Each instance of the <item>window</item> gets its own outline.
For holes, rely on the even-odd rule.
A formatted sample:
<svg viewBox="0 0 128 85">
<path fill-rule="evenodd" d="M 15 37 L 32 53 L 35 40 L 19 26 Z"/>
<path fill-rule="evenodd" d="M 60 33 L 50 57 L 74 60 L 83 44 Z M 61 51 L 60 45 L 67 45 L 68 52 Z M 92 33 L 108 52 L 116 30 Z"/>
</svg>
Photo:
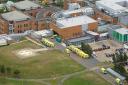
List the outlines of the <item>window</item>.
<svg viewBox="0 0 128 85">
<path fill-rule="evenodd" d="M 24 24 L 24 27 L 28 27 L 28 24 Z"/>
<path fill-rule="evenodd" d="M 22 25 L 18 25 L 18 28 L 22 28 Z"/>
<path fill-rule="evenodd" d="M 28 24 L 26 24 L 26 27 L 28 27 Z"/>
<path fill-rule="evenodd" d="M 20 28 L 19 24 L 18 27 L 19 28 Z"/>
</svg>

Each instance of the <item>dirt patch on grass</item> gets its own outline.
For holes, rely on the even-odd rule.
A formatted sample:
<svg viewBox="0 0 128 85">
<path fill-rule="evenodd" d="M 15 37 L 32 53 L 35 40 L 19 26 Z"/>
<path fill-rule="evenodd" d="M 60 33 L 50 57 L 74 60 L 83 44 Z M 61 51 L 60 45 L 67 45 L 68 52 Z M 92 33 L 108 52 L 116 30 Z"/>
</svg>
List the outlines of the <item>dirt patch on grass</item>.
<svg viewBox="0 0 128 85">
<path fill-rule="evenodd" d="M 13 52 L 17 55 L 16 56 L 22 59 L 27 59 L 25 58 L 33 57 L 39 54 L 38 52 L 43 51 L 49 50 L 45 48 L 40 49 L 36 49 L 26 48 L 24 49 L 23 49 L 15 51 Z"/>
</svg>

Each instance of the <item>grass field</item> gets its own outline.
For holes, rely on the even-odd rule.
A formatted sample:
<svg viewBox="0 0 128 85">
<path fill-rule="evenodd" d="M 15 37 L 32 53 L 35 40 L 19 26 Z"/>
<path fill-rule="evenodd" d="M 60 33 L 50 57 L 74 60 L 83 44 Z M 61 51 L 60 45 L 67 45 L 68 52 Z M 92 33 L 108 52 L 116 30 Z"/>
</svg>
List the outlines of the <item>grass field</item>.
<svg viewBox="0 0 128 85">
<path fill-rule="evenodd" d="M 24 42 L 16 44 L 10 45 L 11 46 L 0 47 L 0 65 L 3 64 L 10 67 L 14 69 L 19 69 L 21 73 L 21 78 L 46 78 L 59 76 L 65 74 L 69 74 L 75 72 L 80 71 L 84 69 L 84 67 L 82 67 L 82 66 L 78 64 L 67 56 L 65 53 L 58 50 L 56 50 L 40 52 L 37 56 L 25 59 L 21 59 L 16 56 L 13 52 L 13 51 L 26 48 L 34 48 L 32 49 L 42 48 L 28 41 L 24 41 Z"/>
<path fill-rule="evenodd" d="M 103 79 L 98 75 L 92 72 L 85 72 L 87 73 L 82 73 L 79 75 L 73 76 L 67 80 L 65 81 L 63 85 L 112 85 L 110 84 L 106 81 Z"/>
<path fill-rule="evenodd" d="M 0 85 L 43 85 L 43 84 L 35 82 L 22 81 L 16 80 L 9 80 L 4 78 L 0 78 Z"/>
<path fill-rule="evenodd" d="M 85 68 L 79 64 L 78 64 L 70 58 L 69 57 L 67 54 L 59 50 L 52 50 L 40 52 L 39 51 L 38 55 L 34 56 L 29 58 L 23 59 L 20 58 L 15 55 L 14 51 L 23 49 L 28 48 L 35 49 L 39 49 L 43 47 L 41 47 L 36 45 L 29 41 L 25 41 L 20 43 L 10 45 L 8 46 L 0 47 L 0 65 L 4 65 L 3 64 L 8 67 L 11 67 L 12 69 L 16 69 L 20 70 L 21 74 L 20 73 L 21 78 L 30 79 L 38 79 L 53 78 L 50 80 L 46 81 L 44 81 L 49 83 L 52 85 L 57 85 L 59 81 L 63 78 L 60 78 L 54 79 L 54 77 L 59 77 L 63 75 L 70 74 L 76 72 L 83 71 Z M 88 72 L 86 73 L 82 73 L 72 77 L 66 80 L 65 80 L 63 85 L 110 85 L 110 84 L 100 77 L 94 73 L 92 72 Z M 39 83 L 34 82 L 10 80 L 5 79 L 0 77 L 0 85 L 44 85 Z"/>
</svg>

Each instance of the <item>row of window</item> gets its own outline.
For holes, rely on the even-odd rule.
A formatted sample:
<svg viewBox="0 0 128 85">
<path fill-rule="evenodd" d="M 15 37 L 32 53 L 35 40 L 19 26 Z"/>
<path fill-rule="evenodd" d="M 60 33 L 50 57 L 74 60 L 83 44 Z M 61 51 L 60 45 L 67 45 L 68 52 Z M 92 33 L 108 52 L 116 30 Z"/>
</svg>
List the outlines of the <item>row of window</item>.
<svg viewBox="0 0 128 85">
<path fill-rule="evenodd" d="M 28 30 L 32 30 L 31 28 L 28 29 L 20 30 L 17 31 L 17 33 L 22 33 Z M 33 30 L 37 31 L 40 29 L 33 29 Z"/>
<path fill-rule="evenodd" d="M 77 32 L 79 33 L 73 33 L 73 37 L 80 36 L 81 34 L 81 32 Z"/>
<path fill-rule="evenodd" d="M 16 27 L 20 28 L 25 27 L 29 27 L 31 25 L 27 24 L 23 24 L 25 25 L 19 25 Z M 41 27 L 44 27 L 45 26 L 44 22 L 42 25 L 41 23 Z M 36 23 L 35 25 L 37 25 Z"/>
<path fill-rule="evenodd" d="M 25 29 L 23 30 L 19 30 L 16 32 L 21 33 L 22 33 L 26 31 Z M 30 28 L 29 30 L 31 30 Z M 28 30 L 28 29 L 27 28 L 27 30 Z"/>
<path fill-rule="evenodd" d="M 81 45 L 81 42 L 85 43 L 89 43 L 94 42 L 94 39 L 85 39 L 87 40 L 83 40 L 74 42 L 70 42 L 71 44 L 76 45 Z"/>
<path fill-rule="evenodd" d="M 18 28 L 27 27 L 29 26 L 29 24 L 25 24 L 23 25 L 19 25 L 17 26 Z"/>
</svg>

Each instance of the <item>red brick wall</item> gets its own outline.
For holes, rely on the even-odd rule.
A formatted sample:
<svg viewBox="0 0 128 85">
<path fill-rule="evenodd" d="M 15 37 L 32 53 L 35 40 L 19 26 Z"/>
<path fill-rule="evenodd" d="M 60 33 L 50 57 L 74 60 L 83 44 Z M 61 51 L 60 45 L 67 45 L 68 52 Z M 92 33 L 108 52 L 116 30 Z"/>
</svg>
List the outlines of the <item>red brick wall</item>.
<svg viewBox="0 0 128 85">
<path fill-rule="evenodd" d="M 46 29 L 46 25 L 47 26 L 45 22 L 43 21 L 35 22 L 37 21 L 31 20 L 28 20 L 26 21 L 15 22 L 14 24 L 14 28 L 15 30 L 14 31 L 15 33 L 27 31 L 25 30 L 41 30 Z"/>
<path fill-rule="evenodd" d="M 70 27 L 66 28 L 62 28 L 62 29 L 57 27 L 54 23 L 50 23 L 50 28 L 52 29 L 60 35 L 63 39 L 67 39 L 81 36 L 82 34 L 82 30 L 80 25 L 78 26 Z"/>
<path fill-rule="evenodd" d="M 1 18 L 0 19 L 0 34 L 3 34 L 8 33 L 8 23 Z"/>
<path fill-rule="evenodd" d="M 38 24 L 38 30 L 42 30 L 47 28 L 47 23 L 44 21 L 39 21 Z"/>
<path fill-rule="evenodd" d="M 24 21 L 14 22 L 14 31 L 15 33 L 24 32 L 24 31 L 34 29 L 36 27 L 34 23 L 32 22 L 34 21 L 28 20 Z"/>
<path fill-rule="evenodd" d="M 36 17 L 36 14 L 42 9 L 40 8 L 36 8 L 38 9 L 34 9 L 26 11 L 24 13 L 31 16 Z"/>
<path fill-rule="evenodd" d="M 88 24 L 88 30 L 92 31 L 96 31 L 98 26 L 98 22 L 96 22 Z"/>
<path fill-rule="evenodd" d="M 96 17 L 95 16 L 96 19 L 100 17 L 101 19 L 112 22 L 113 23 L 117 23 L 118 21 L 114 18 L 110 17 L 112 16 L 106 15 L 106 14 L 99 11 L 96 11 L 96 15 L 95 13 Z"/>
</svg>

